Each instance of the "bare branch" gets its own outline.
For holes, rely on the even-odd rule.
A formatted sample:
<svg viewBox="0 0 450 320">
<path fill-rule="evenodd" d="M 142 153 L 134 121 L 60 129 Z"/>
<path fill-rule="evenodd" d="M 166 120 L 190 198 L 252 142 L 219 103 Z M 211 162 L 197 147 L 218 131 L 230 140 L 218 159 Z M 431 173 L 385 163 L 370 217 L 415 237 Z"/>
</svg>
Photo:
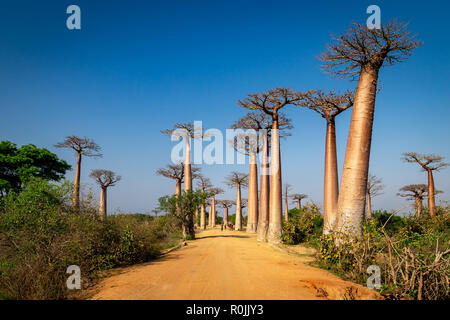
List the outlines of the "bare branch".
<svg viewBox="0 0 450 320">
<path fill-rule="evenodd" d="M 113 186 L 119 181 L 121 180 L 121 176 L 116 175 L 113 171 L 100 169 L 96 169 L 98 170 L 92 170 L 90 174 L 90 177 L 96 180 L 96 181 L 101 187 L 106 188 Z"/>
<path fill-rule="evenodd" d="M 319 60 L 322 61 L 322 68 L 325 72 L 335 76 L 356 78 L 362 68 L 370 68 L 377 71 L 384 64 L 389 66 L 395 63 L 404 61 L 411 55 L 413 50 L 423 44 L 419 41 L 415 40 L 416 36 L 405 29 L 409 25 L 397 20 L 391 20 L 379 29 L 368 29 L 365 24 L 353 23 L 349 29 L 340 36 L 331 35 L 335 42 L 326 46 L 327 50 L 319 56 Z"/>
<path fill-rule="evenodd" d="M 73 135 L 71 136 L 67 136 L 63 142 L 59 142 L 54 145 L 57 148 L 66 148 L 75 150 L 78 153 L 84 156 L 93 157 L 102 157 L 102 154 L 100 153 L 101 147 L 92 140 L 86 137 L 82 138 Z"/>
</svg>

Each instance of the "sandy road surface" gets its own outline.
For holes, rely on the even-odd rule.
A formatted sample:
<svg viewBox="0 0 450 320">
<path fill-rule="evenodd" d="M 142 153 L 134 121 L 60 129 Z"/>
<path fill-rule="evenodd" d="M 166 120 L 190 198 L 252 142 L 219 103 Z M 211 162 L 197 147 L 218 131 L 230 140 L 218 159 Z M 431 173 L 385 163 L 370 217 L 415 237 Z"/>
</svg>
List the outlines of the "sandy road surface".
<svg viewBox="0 0 450 320">
<path fill-rule="evenodd" d="M 230 299 L 242 300 L 255 299 L 343 299 L 347 298 L 372 299 L 378 297 L 372 290 L 340 279 L 336 276 L 323 270 L 305 265 L 301 257 L 283 252 L 271 247 L 267 244 L 257 242 L 254 235 L 250 235 L 244 232 L 215 229 L 203 231 L 197 235 L 198 239 L 194 241 L 189 241 L 187 245 L 151 262 L 122 269 L 120 273 L 103 279 L 91 292 L 91 299 L 185 299 L 189 300 Z"/>
</svg>

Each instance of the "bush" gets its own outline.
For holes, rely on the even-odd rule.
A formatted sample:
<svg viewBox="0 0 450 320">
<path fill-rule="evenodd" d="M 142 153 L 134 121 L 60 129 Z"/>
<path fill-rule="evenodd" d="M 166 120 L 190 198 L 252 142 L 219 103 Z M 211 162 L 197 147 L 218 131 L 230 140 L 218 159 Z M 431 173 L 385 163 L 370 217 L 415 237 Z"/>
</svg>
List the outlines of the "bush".
<svg viewBox="0 0 450 320">
<path fill-rule="evenodd" d="M 351 238 L 339 233 L 321 236 L 320 259 L 322 266 L 339 274 L 350 280 L 365 284 L 367 277 L 366 270 L 371 265 L 380 266 L 382 287 L 380 291 L 387 299 L 420 299 L 433 300 L 450 298 L 449 284 L 450 274 L 449 249 L 450 231 L 450 216 L 447 209 L 447 214 L 432 218 L 425 216 L 417 219 L 413 216 L 403 217 L 393 216 L 388 220 L 384 211 L 362 224 L 362 236 L 357 239 Z"/>
<path fill-rule="evenodd" d="M 307 205 L 300 209 L 291 209 L 288 214 L 289 220 L 283 224 L 283 232 L 281 238 L 284 243 L 292 245 L 307 241 L 311 241 L 315 238 L 319 238 L 322 232 L 323 226 L 323 218 L 315 205 Z"/>
<path fill-rule="evenodd" d="M 101 222 L 92 213 L 92 208 L 88 210 L 85 203 L 80 213 L 71 212 L 69 203 L 71 190 L 69 184 L 56 186 L 39 179 L 32 179 L 20 193 L 12 193 L 0 201 L 0 297 L 19 299 L 60 299 L 67 298 L 70 292 L 66 287 L 67 276 L 66 272 L 68 265 L 76 265 L 80 267 L 83 287 L 87 287 L 99 272 L 118 266 L 123 266 L 143 262 L 158 256 L 161 249 L 180 235 L 174 232 L 173 219 L 162 217 L 155 219 L 141 215 L 126 215 L 112 216 L 105 222 Z"/>
</svg>

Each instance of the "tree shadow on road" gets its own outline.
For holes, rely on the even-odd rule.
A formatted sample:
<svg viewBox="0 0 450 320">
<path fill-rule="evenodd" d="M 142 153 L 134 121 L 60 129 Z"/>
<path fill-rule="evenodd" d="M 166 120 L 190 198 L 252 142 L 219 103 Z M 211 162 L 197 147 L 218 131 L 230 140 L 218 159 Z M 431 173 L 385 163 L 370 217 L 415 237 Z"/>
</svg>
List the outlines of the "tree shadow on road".
<svg viewBox="0 0 450 320">
<path fill-rule="evenodd" d="M 214 236 L 210 236 L 196 237 L 196 240 L 200 240 L 210 238 L 250 238 L 250 236 L 244 235 L 212 235 Z"/>
</svg>

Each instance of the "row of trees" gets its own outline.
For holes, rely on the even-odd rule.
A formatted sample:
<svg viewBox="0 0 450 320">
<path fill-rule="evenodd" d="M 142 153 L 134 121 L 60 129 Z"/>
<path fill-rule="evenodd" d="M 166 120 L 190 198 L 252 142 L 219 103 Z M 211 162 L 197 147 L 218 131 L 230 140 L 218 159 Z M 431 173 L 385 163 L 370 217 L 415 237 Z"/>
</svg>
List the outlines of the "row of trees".
<svg viewBox="0 0 450 320">
<path fill-rule="evenodd" d="M 365 25 L 354 23 L 349 29 L 334 40 L 320 57 L 324 72 L 332 75 L 357 81 L 356 90 L 340 94 L 330 90 L 310 90 L 301 92 L 286 88 L 277 88 L 248 95 L 243 99 L 238 101 L 238 106 L 253 110 L 230 127 L 237 129 L 254 129 L 254 138 L 248 132 L 237 135 L 232 143 L 236 150 L 247 155 L 250 160 L 249 174 L 232 172 L 225 183 L 237 189 L 236 229 L 242 229 L 239 215 L 241 187 L 249 185 L 248 203 L 248 221 L 247 232 L 257 232 L 259 241 L 279 242 L 283 224 L 282 200 L 283 196 L 280 139 L 289 135 L 288 130 L 292 128 L 291 122 L 280 110 L 290 105 L 306 108 L 316 112 L 326 120 L 324 184 L 324 233 L 339 231 L 356 236 L 360 234 L 362 219 L 371 215 L 371 198 L 379 193 L 379 181 L 372 181 L 368 173 L 376 95 L 379 90 L 378 80 L 381 67 L 403 61 L 421 44 L 406 28 L 406 24 L 394 20 L 384 25 L 379 29 L 368 29 Z M 404 161 L 419 163 L 428 174 L 428 202 L 431 216 L 435 214 L 433 171 L 448 165 L 441 162 L 442 157 L 431 155 L 420 155 L 413 153 L 407 153 Z M 338 179 L 335 118 L 340 114 L 351 108 L 352 112 L 340 186 Z M 186 141 L 184 175 L 188 177 L 185 183 L 185 190 L 192 189 L 192 174 L 190 162 L 190 138 L 204 138 L 203 132 L 195 132 L 192 124 L 178 124 L 172 129 L 163 132 L 169 134 L 179 133 L 176 129 L 183 129 L 181 135 Z M 258 153 L 262 153 L 260 184 L 258 195 L 258 170 L 256 158 Z M 299 194 L 296 198 L 299 204 L 303 196 Z M 212 210 L 216 202 L 212 201 Z"/>
<path fill-rule="evenodd" d="M 65 138 L 65 140 L 55 144 L 55 148 L 65 148 L 75 151 L 77 158 L 75 176 L 73 187 L 72 207 L 74 211 L 80 211 L 80 191 L 81 169 L 81 165 L 83 157 L 101 158 L 102 154 L 100 153 L 101 147 L 92 140 L 86 137 L 82 138 L 77 136 L 72 135 Z M 93 178 L 100 186 L 101 191 L 100 193 L 99 216 L 101 220 L 105 220 L 107 215 L 107 189 L 112 186 L 116 185 L 117 182 L 121 180 L 121 176 L 119 176 L 113 171 L 101 169 L 91 170 L 90 177 Z"/>
</svg>

